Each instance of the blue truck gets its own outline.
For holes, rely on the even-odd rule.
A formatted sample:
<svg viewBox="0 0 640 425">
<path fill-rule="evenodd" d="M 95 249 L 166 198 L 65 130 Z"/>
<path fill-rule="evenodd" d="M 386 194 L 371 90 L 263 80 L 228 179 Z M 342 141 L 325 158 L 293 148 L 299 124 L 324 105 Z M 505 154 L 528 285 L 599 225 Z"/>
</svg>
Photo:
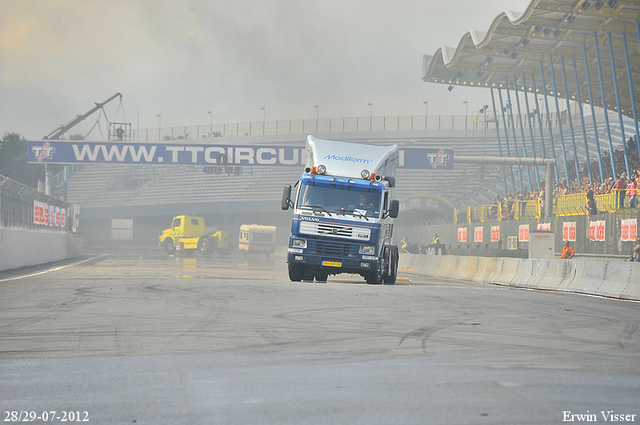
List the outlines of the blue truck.
<svg viewBox="0 0 640 425">
<path fill-rule="evenodd" d="M 375 146 L 318 139 L 309 135 L 306 144 L 306 158 L 305 169 L 295 186 L 286 185 L 283 192 L 282 210 L 294 209 L 287 256 L 289 278 L 293 281 L 310 280 L 325 282 L 328 276 L 343 273 L 359 274 L 370 284 L 395 284 L 398 264 L 398 247 L 392 243 L 393 229 L 393 219 L 398 216 L 399 204 L 393 197 L 395 190 L 395 170 L 398 164 L 399 155 L 397 146 Z"/>
</svg>

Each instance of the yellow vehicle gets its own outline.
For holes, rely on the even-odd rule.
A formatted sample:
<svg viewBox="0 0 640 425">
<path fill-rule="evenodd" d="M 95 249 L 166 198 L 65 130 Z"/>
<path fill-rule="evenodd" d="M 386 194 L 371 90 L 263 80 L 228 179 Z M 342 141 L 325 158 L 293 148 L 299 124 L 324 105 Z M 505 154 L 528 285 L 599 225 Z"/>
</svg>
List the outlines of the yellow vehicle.
<svg viewBox="0 0 640 425">
<path fill-rule="evenodd" d="M 275 238 L 276 226 L 267 226 L 254 224 L 250 225 L 245 224 L 240 226 L 239 241 L 239 250 L 244 252 L 245 257 L 247 253 L 264 253 L 268 256 L 275 251 Z"/>
<path fill-rule="evenodd" d="M 204 255 L 210 255 L 214 252 L 223 255 L 227 255 L 231 253 L 232 247 L 228 240 L 228 233 L 220 231 L 209 231 L 205 229 L 205 219 L 201 217 L 182 215 L 173 218 L 171 228 L 164 230 L 159 238 L 159 245 L 163 247 L 169 254 L 174 254 L 178 245 L 187 253 L 192 253 L 198 251 Z"/>
</svg>

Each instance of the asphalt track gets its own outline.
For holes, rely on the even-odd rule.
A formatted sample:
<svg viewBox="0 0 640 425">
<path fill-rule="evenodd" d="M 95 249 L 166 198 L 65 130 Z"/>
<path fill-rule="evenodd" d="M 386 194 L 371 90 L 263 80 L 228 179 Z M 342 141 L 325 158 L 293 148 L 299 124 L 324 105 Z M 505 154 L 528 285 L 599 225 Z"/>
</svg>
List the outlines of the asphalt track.
<svg viewBox="0 0 640 425">
<path fill-rule="evenodd" d="M 0 421 L 13 423 L 13 412 L 33 412 L 40 424 L 46 411 L 49 423 L 63 423 L 70 413 L 94 424 L 557 424 L 572 422 L 611 423 L 609 411 L 631 422 L 640 422 L 640 303 L 551 292 L 506 289 L 502 287 L 403 275 L 396 285 L 366 285 L 361 278 L 344 275 L 329 278 L 328 283 L 289 283 L 283 258 L 251 256 L 169 258 L 158 250 L 116 252 L 49 266 L 0 274 Z"/>
</svg>

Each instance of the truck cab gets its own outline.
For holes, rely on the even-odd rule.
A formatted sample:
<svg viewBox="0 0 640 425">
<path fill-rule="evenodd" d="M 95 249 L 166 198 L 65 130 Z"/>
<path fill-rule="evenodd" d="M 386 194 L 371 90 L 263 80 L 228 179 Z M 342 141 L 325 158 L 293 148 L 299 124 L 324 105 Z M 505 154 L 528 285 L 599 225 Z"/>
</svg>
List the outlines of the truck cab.
<svg viewBox="0 0 640 425">
<path fill-rule="evenodd" d="M 307 165 L 297 184 L 297 192 L 292 197 L 292 186 L 286 185 L 283 194 L 282 209 L 293 208 L 293 217 L 287 257 L 289 276 L 292 281 L 309 280 L 326 281 L 328 275 L 343 273 L 360 274 L 369 283 L 395 283 L 397 273 L 398 249 L 393 243 L 393 220 L 398 214 L 398 201 L 393 199 L 395 184 L 394 172 L 398 157 L 397 146 L 386 147 L 359 145 L 340 142 L 326 141 L 309 136 L 307 140 Z"/>
<path fill-rule="evenodd" d="M 217 251 L 219 254 L 228 255 L 232 249 L 228 239 L 228 235 L 224 232 L 216 230 L 209 230 L 205 228 L 205 221 L 203 217 L 181 215 L 173 218 L 172 223 L 170 228 L 163 230 L 159 238 L 159 244 L 170 254 L 174 254 L 178 248 L 189 254 L 198 251 L 204 255 L 210 255 Z"/>
</svg>

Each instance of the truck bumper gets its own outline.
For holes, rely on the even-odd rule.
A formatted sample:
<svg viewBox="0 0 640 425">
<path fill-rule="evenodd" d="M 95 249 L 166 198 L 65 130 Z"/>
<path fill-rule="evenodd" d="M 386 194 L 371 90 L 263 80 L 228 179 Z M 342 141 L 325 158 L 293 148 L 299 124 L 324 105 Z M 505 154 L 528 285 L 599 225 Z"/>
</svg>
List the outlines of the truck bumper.
<svg viewBox="0 0 640 425">
<path fill-rule="evenodd" d="M 331 274 L 346 273 L 354 273 L 361 274 L 376 270 L 378 266 L 378 256 L 366 259 L 362 258 L 347 258 L 331 256 L 326 256 L 309 254 L 294 252 L 290 250 L 287 255 L 287 262 L 303 265 L 313 268 L 320 268 Z"/>
</svg>

